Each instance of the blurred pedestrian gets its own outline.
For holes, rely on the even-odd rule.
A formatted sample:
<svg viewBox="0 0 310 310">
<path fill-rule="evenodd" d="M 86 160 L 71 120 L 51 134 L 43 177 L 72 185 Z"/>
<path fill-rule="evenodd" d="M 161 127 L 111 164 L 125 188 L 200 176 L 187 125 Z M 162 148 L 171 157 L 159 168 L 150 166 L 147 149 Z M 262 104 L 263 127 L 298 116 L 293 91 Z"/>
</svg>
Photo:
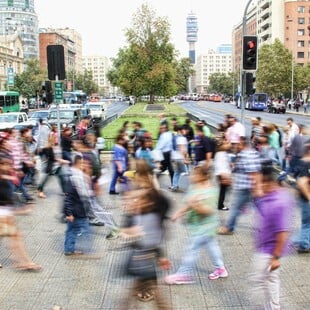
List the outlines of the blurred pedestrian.
<svg viewBox="0 0 310 310">
<path fill-rule="evenodd" d="M 71 164 L 72 160 L 71 156 L 72 146 L 72 129 L 69 127 L 67 127 L 63 129 L 61 136 L 61 141 L 62 157 L 63 159 L 69 161 Z"/>
<path fill-rule="evenodd" d="M 182 173 L 187 173 L 188 175 L 188 170 L 187 165 L 189 164 L 188 153 L 187 140 L 185 136 L 186 132 L 185 128 L 181 125 L 176 125 L 178 126 L 175 126 L 176 131 L 175 140 L 175 148 L 172 152 L 171 157 L 174 173 L 172 183 L 171 191 L 175 192 L 179 191 L 179 184 Z"/>
<path fill-rule="evenodd" d="M 228 277 L 228 273 L 224 265 L 222 253 L 217 241 L 216 233 L 218 222 L 216 209 L 217 205 L 218 194 L 216 189 L 212 184 L 210 178 L 210 170 L 204 166 L 197 166 L 192 170 L 190 175 L 191 185 L 187 194 L 184 199 L 185 206 L 178 210 L 171 219 L 174 221 L 183 216 L 189 230 L 190 236 L 182 261 L 181 265 L 175 274 L 170 275 L 165 278 L 166 284 L 189 284 L 194 283 L 193 273 L 200 249 L 206 248 L 213 264 L 216 269 L 208 276 L 210 280 Z"/>
<path fill-rule="evenodd" d="M 13 187 L 12 185 L 13 177 L 11 171 L 13 163 L 10 157 L 0 156 L 0 236 L 5 237 L 9 237 L 9 241 L 8 245 L 13 258 L 14 263 L 14 267 L 18 270 L 33 271 L 37 271 L 43 268 L 32 261 L 27 252 L 22 238 L 22 235 L 16 224 L 14 213 Z"/>
<path fill-rule="evenodd" d="M 84 251 L 76 251 L 76 240 L 78 235 L 81 234 L 88 239 L 85 247 L 87 251 L 90 251 L 92 238 L 91 237 L 91 230 L 89 224 L 88 214 L 90 206 L 91 190 L 91 181 L 89 176 L 83 171 L 89 169 L 90 162 L 84 159 L 80 155 L 76 155 L 73 161 L 73 165 L 71 169 L 72 174 L 67 181 L 66 188 L 66 194 L 64 200 L 64 212 L 67 222 L 67 228 L 65 233 L 64 254 L 67 256 L 81 255 Z"/>
<path fill-rule="evenodd" d="M 123 184 L 126 188 L 127 180 L 125 176 L 124 177 L 124 173 L 128 168 L 128 152 L 124 145 L 126 141 L 123 135 L 119 134 L 116 138 L 115 144 L 112 149 L 113 153 L 113 157 L 112 161 L 113 167 L 113 172 L 112 179 L 110 184 L 109 193 L 111 195 L 116 195 L 120 193 L 116 191 L 116 185 L 119 178 Z"/>
<path fill-rule="evenodd" d="M 226 194 L 230 187 L 232 182 L 232 174 L 230 158 L 228 152 L 230 148 L 230 144 L 226 141 L 223 140 L 219 146 L 218 144 L 217 151 L 215 154 L 214 161 L 214 175 L 216 176 L 219 187 L 218 210 L 227 211 L 230 209 L 224 205 Z"/>
<path fill-rule="evenodd" d="M 272 166 L 271 164 L 262 166 L 262 178 L 260 190 L 256 192 L 255 203 L 255 222 L 254 239 L 255 251 L 251 268 L 251 276 L 253 299 L 254 304 L 260 304 L 260 309 L 273 310 L 280 310 L 280 279 L 279 268 L 281 265 L 281 257 L 287 253 L 289 237 L 292 227 L 293 208 L 296 206 L 294 196 L 286 189 L 279 187 L 275 178 Z"/>
<path fill-rule="evenodd" d="M 299 169 L 297 173 L 297 183 L 299 195 L 299 205 L 301 209 L 301 220 L 300 235 L 298 243 L 297 251 L 299 254 L 310 253 L 310 143 L 305 143 L 305 153 L 300 162 Z"/>
<path fill-rule="evenodd" d="M 166 125 L 160 125 L 159 129 L 160 133 L 158 141 L 155 147 L 155 150 L 161 152 L 163 156 L 163 160 L 161 162 L 160 170 L 162 173 L 167 170 L 168 170 L 170 178 L 171 185 L 169 186 L 172 187 L 173 186 L 172 181 L 173 183 L 173 178 L 174 172 L 171 160 L 171 155 L 173 148 L 173 132 L 168 130 L 168 126 Z"/>
<path fill-rule="evenodd" d="M 59 183 L 63 192 L 65 192 L 65 187 L 64 180 L 61 169 L 61 165 L 67 164 L 71 163 L 67 160 L 62 159 L 61 148 L 56 144 L 54 135 L 50 135 L 48 139 L 48 144 L 41 149 L 40 156 L 42 156 L 43 162 L 42 160 L 41 173 L 39 183 L 37 189 L 39 198 L 46 198 L 46 195 L 44 193 L 44 188 L 48 180 L 52 175 L 56 175 L 58 177 Z"/>
<path fill-rule="evenodd" d="M 131 244 L 129 259 L 126 265 L 126 273 L 134 278 L 134 284 L 130 292 L 128 297 L 124 299 L 121 309 L 131 309 L 132 296 L 141 301 L 146 302 L 155 299 L 156 305 L 158 309 L 172 309 L 172 307 L 167 303 L 159 289 L 157 282 L 157 276 L 156 265 L 158 264 L 162 269 L 166 269 L 170 268 L 170 261 L 164 255 L 161 246 L 165 234 L 164 221 L 170 208 L 170 201 L 162 192 L 155 187 L 150 168 L 144 159 L 139 159 L 137 163 L 134 189 L 126 193 L 124 202 L 126 215 L 126 222 L 121 230 L 123 237 L 128 238 L 137 237 L 136 241 Z"/>
<path fill-rule="evenodd" d="M 257 151 L 250 146 L 250 142 L 244 137 L 240 137 L 240 141 L 237 145 L 237 155 L 233 165 L 233 171 L 232 194 L 231 192 L 232 201 L 230 206 L 229 217 L 226 225 L 219 228 L 218 233 L 222 235 L 233 235 L 238 218 L 241 214 L 247 204 L 252 202 L 252 193 L 256 190 L 260 180 L 261 160 Z"/>
</svg>

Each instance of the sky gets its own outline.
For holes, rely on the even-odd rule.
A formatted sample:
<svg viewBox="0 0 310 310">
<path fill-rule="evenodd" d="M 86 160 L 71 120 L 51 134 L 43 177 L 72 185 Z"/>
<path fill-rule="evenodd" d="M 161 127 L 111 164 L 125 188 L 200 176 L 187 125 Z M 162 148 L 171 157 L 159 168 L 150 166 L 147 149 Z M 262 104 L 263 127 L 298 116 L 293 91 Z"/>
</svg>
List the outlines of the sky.
<svg viewBox="0 0 310 310">
<path fill-rule="evenodd" d="M 74 29 L 81 34 L 83 43 L 83 55 L 98 55 L 110 57 L 116 57 L 118 50 L 126 45 L 125 29 L 130 28 L 134 15 L 143 3 L 147 4 L 154 10 L 157 17 L 167 17 L 171 27 L 171 41 L 179 52 L 181 57 L 188 57 L 188 44 L 186 41 L 186 17 L 191 12 L 196 14 L 198 21 L 198 40 L 195 45 L 196 55 L 206 53 L 208 49 L 215 49 L 221 44 L 231 44 L 232 30 L 233 26 L 242 21 L 245 7 L 249 0 L 140 0 L 110 0 L 112 1 L 98 0 L 79 1 L 73 0 L 55 0 L 51 1 L 43 0 L 35 0 L 35 11 L 38 16 L 39 22 L 39 27 L 68 28 Z"/>
</svg>

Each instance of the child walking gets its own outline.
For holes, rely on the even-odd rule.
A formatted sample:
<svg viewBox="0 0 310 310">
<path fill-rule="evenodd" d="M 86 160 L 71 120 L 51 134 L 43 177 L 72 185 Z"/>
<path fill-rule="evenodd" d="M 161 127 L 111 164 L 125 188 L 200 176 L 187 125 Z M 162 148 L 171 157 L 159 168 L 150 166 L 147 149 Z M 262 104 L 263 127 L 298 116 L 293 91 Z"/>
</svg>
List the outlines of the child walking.
<svg viewBox="0 0 310 310">
<path fill-rule="evenodd" d="M 170 275 L 165 278 L 166 284 L 190 284 L 195 282 L 193 278 L 193 270 L 198 257 L 198 253 L 201 248 L 206 247 L 208 253 L 215 268 L 214 272 L 209 274 L 209 280 L 228 277 L 228 273 L 224 265 L 221 251 L 216 238 L 216 232 L 218 224 L 217 215 L 217 204 L 218 194 L 216 188 L 211 184 L 210 177 L 210 170 L 203 166 L 197 166 L 192 171 L 190 176 L 191 186 L 187 194 L 184 199 L 185 206 L 176 212 L 176 213 L 171 219 L 174 221 L 183 216 L 189 229 L 190 237 L 181 265 L 175 274 Z"/>
</svg>

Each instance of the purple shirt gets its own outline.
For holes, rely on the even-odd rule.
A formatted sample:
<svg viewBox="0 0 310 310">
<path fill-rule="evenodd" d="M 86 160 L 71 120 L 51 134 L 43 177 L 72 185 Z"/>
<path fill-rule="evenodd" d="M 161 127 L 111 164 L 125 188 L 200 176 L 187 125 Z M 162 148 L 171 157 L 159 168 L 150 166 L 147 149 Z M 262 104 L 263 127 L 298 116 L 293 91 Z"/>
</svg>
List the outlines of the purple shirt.
<svg viewBox="0 0 310 310">
<path fill-rule="evenodd" d="M 292 221 L 293 209 L 295 205 L 295 200 L 292 194 L 289 193 L 288 190 L 282 189 L 278 189 L 260 198 L 255 199 L 256 213 L 255 221 L 256 227 L 254 235 L 256 251 L 262 253 L 271 254 L 272 256 L 276 243 L 276 234 L 280 232 L 290 232 L 292 229 Z M 283 251 L 283 255 L 287 250 L 288 243 Z"/>
</svg>

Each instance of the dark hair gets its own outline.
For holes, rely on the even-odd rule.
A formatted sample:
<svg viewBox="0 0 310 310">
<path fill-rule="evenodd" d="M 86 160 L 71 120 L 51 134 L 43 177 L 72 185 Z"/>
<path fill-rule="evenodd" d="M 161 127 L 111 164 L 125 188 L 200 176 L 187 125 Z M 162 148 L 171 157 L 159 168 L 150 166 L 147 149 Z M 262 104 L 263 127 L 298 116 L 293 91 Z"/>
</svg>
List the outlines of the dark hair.
<svg viewBox="0 0 310 310">
<path fill-rule="evenodd" d="M 270 160 L 263 162 L 262 165 L 261 172 L 263 177 L 263 181 L 268 182 L 275 181 L 276 178 L 272 164 L 272 161 L 268 161 Z"/>
<path fill-rule="evenodd" d="M 78 155 L 74 156 L 73 163 L 75 165 L 79 163 L 83 158 L 81 155 L 77 154 Z"/>
</svg>

